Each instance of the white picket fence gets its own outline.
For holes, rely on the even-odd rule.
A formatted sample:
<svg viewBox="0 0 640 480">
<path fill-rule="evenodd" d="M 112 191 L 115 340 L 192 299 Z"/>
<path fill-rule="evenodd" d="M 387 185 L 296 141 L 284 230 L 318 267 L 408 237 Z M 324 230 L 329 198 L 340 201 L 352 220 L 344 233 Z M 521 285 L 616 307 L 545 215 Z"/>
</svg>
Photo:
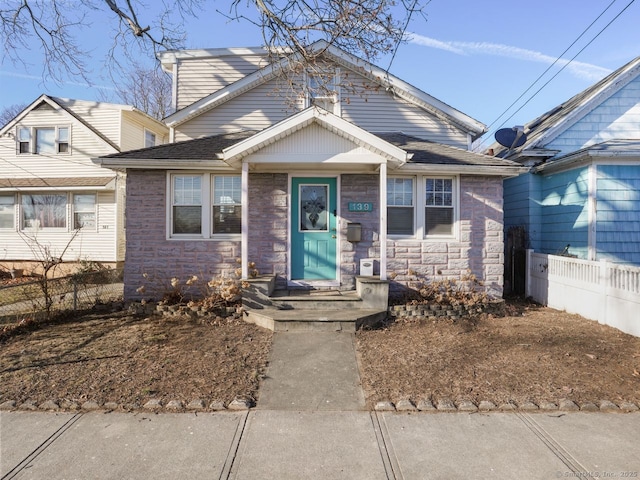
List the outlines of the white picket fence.
<svg viewBox="0 0 640 480">
<path fill-rule="evenodd" d="M 531 297 L 537 302 L 555 309 L 577 314 L 604 324 L 609 325 L 629 334 L 640 337 L 640 267 L 623 266 L 604 261 L 595 262 L 560 256 L 535 253 L 531 250 L 527 250 L 527 261 L 526 295 Z"/>
</svg>

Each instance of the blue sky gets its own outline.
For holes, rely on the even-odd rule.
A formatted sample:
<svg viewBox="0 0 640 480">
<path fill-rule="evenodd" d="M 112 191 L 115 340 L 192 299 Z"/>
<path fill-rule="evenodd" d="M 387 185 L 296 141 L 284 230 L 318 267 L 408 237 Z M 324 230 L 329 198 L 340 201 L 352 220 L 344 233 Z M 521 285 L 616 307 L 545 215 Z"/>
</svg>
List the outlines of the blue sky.
<svg viewBox="0 0 640 480">
<path fill-rule="evenodd" d="M 391 64 L 390 72 L 492 128 L 483 138 L 490 144 L 495 129 L 526 123 L 587 87 L 640 54 L 640 3 L 632 0 L 540 0 L 536 2 L 518 2 L 503 0 L 432 0 L 426 8 L 427 19 L 413 22 L 410 28 L 411 40 L 401 46 Z M 95 52 L 91 63 L 93 87 L 77 79 L 68 79 L 61 84 L 43 81 L 41 77 L 41 58 L 38 50 L 20 52 L 31 66 L 24 68 L 5 60 L 0 64 L 0 108 L 19 103 L 30 103 L 43 92 L 56 96 L 90 100 L 103 99 L 112 93 L 112 85 L 104 69 L 104 57 L 109 33 L 107 20 L 98 18 L 92 27 L 83 33 L 84 45 Z M 189 22 L 186 48 L 205 48 L 261 45 L 260 32 L 248 24 L 229 23 L 210 8 L 200 18 Z M 550 70 L 505 115 L 501 114 L 574 42 L 576 42 Z M 576 58 L 533 98 L 528 99 L 577 54 Z M 392 58 L 386 56 L 375 63 L 386 69 Z M 582 37 L 577 39 L 601 13 L 601 17 Z"/>
</svg>

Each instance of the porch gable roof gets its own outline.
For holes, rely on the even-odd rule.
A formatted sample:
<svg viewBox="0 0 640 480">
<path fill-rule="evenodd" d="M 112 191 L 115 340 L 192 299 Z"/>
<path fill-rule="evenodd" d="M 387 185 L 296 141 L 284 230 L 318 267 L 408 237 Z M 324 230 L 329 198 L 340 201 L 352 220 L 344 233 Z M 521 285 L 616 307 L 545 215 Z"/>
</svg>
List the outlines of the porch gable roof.
<svg viewBox="0 0 640 480">
<path fill-rule="evenodd" d="M 384 159 L 395 167 L 403 166 L 411 157 L 405 150 L 325 110 L 312 106 L 269 127 L 252 136 L 224 149 L 223 158 L 230 166 L 238 168 L 244 158 L 259 150 L 284 138 L 314 123 L 331 132 L 352 142 L 357 145 L 377 154 L 380 158 L 379 163 Z"/>
</svg>

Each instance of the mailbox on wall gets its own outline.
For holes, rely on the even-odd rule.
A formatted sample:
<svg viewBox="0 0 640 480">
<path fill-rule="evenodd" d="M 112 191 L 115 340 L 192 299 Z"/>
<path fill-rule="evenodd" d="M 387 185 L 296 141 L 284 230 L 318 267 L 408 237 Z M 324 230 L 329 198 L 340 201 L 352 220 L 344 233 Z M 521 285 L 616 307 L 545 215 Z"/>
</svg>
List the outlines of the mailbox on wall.
<svg viewBox="0 0 640 480">
<path fill-rule="evenodd" d="M 347 241 L 352 242 L 361 242 L 361 233 L 362 231 L 360 223 L 347 223 Z"/>
</svg>

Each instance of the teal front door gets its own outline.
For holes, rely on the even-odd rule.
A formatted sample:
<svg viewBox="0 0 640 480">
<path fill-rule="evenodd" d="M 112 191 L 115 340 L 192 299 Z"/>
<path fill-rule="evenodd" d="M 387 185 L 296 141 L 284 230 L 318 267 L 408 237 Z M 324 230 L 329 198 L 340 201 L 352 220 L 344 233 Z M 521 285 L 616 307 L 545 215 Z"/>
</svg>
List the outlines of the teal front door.
<svg viewBox="0 0 640 480">
<path fill-rule="evenodd" d="M 328 281 L 337 279 L 337 233 L 336 229 L 337 221 L 336 213 L 337 207 L 337 178 L 309 177 L 294 177 L 292 181 L 291 258 L 291 280 L 321 280 Z"/>
</svg>

